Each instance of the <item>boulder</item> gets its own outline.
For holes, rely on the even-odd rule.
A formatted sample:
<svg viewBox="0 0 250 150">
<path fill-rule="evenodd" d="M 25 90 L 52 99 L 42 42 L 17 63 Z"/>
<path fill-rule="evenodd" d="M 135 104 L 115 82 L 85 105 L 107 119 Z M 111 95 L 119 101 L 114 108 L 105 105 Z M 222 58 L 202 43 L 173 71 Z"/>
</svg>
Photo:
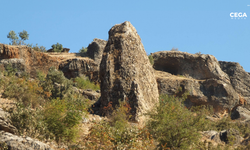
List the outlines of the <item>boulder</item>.
<svg viewBox="0 0 250 150">
<path fill-rule="evenodd" d="M 168 72 L 174 75 L 180 75 L 189 76 L 195 79 L 201 80 L 210 79 L 212 78 L 224 81 L 226 83 L 230 83 L 230 81 L 228 75 L 221 70 L 220 65 L 216 58 L 214 56 L 201 54 L 202 55 L 194 54 L 190 54 L 185 52 L 173 51 L 161 51 L 159 52 L 153 53 L 152 55 L 154 59 L 154 68 L 157 70 Z"/>
<path fill-rule="evenodd" d="M 5 147 L 11 150 L 52 150 L 49 145 L 46 144 L 37 140 L 35 140 L 29 137 L 20 137 L 7 132 L 1 131 L 0 132 L 0 146 L 7 146 Z"/>
<path fill-rule="evenodd" d="M 221 141 L 227 143 L 225 144 L 229 144 L 229 142 L 232 142 L 235 146 L 240 144 L 243 139 L 240 135 L 239 131 L 235 129 L 231 129 L 233 128 L 226 130 L 220 132 L 219 134 Z"/>
<path fill-rule="evenodd" d="M 241 106 L 240 106 L 236 107 L 236 108 L 232 110 L 231 115 L 231 119 L 235 120 L 236 119 L 243 121 L 249 121 L 250 119 L 250 111 L 247 109 Z"/>
<path fill-rule="evenodd" d="M 246 72 L 240 64 L 235 62 L 231 62 L 219 61 L 220 65 L 223 71 L 228 74 L 229 77 L 232 85 L 236 92 L 240 94 L 243 98 L 244 99 L 245 99 L 247 104 L 250 104 L 250 76 L 248 72 Z"/>
<path fill-rule="evenodd" d="M 95 91 L 91 90 L 80 90 L 80 91 L 82 94 L 84 96 L 90 100 L 97 101 L 101 96 L 101 94 Z"/>
<path fill-rule="evenodd" d="M 109 32 L 109 39 L 104 51 L 100 67 L 101 91 L 101 113 L 106 114 L 110 113 L 104 108 L 110 104 L 114 107 L 119 104 L 119 100 L 128 102 L 131 108 L 132 120 L 139 122 L 143 122 L 145 118 L 141 115 L 152 109 L 151 108 L 158 102 L 159 96 L 154 71 L 142 44 L 140 38 L 135 29 L 130 22 L 124 22 L 124 23 L 116 25 L 111 28 Z"/>
<path fill-rule="evenodd" d="M 99 80 L 98 73 L 98 66 L 92 59 L 86 58 L 75 58 L 73 59 L 68 59 L 60 63 L 59 68 L 64 74 L 66 78 L 73 78 L 77 77 L 81 75 L 85 75 L 88 76 L 91 81 L 99 82 L 97 81 Z"/>
<path fill-rule="evenodd" d="M 208 139 L 210 139 L 217 143 L 224 143 L 229 144 L 229 142 L 232 142 L 233 145 L 236 146 L 241 144 L 241 142 L 243 139 L 240 135 L 239 131 L 231 128 L 230 129 L 221 131 L 220 132 L 214 131 L 204 131 L 203 130 L 202 135 Z"/>
<path fill-rule="evenodd" d="M 94 60 L 98 66 L 98 68 L 101 62 L 103 52 L 107 43 L 107 41 L 100 39 L 95 38 L 92 43 L 89 44 L 87 50 L 88 48 L 87 52 L 87 56 L 92 59 L 94 59 Z"/>
</svg>

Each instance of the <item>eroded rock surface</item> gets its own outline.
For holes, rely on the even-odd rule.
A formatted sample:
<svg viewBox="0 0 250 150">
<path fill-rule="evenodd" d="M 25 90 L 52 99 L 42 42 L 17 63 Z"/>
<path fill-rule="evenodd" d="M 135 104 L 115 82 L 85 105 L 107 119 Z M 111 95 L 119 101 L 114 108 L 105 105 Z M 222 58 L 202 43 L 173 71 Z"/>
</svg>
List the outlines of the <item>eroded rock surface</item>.
<svg viewBox="0 0 250 150">
<path fill-rule="evenodd" d="M 235 62 L 229 62 L 221 61 L 219 62 L 222 69 L 225 73 L 227 73 L 230 78 L 231 83 L 233 87 L 236 91 L 238 93 L 247 101 L 247 104 L 250 104 L 250 76 L 248 72 L 246 72 L 240 64 Z"/>
<path fill-rule="evenodd" d="M 89 44 L 87 52 L 88 57 L 94 60 L 98 66 L 98 68 L 101 62 L 103 52 L 107 43 L 107 41 L 100 39 L 95 38 L 92 43 Z"/>
<path fill-rule="evenodd" d="M 4 59 L 1 61 L 9 61 L 8 59 L 13 62 L 14 59 L 12 58 L 16 58 L 16 60 L 21 60 L 19 61 L 20 63 L 18 64 L 23 64 L 23 60 L 24 61 L 25 67 L 25 71 L 29 73 L 31 77 L 35 77 L 36 75 L 36 71 L 39 70 L 45 73 L 47 73 L 49 68 L 53 66 L 57 68 L 59 64 L 60 60 L 59 58 L 55 57 L 50 57 L 48 54 L 44 53 L 38 52 L 29 47 L 25 46 L 16 46 L 0 44 L 0 59 Z"/>
<path fill-rule="evenodd" d="M 168 72 L 174 75 L 182 75 L 187 76 L 187 75 L 195 79 L 202 80 L 214 78 L 215 79 L 221 80 L 227 83 L 231 83 L 230 82 L 228 75 L 221 70 L 220 65 L 216 58 L 214 56 L 210 55 L 204 55 L 190 54 L 185 52 L 173 51 L 161 51 L 159 52 L 153 53 L 152 55 L 154 59 L 154 68 L 157 70 Z"/>
<path fill-rule="evenodd" d="M 52 150 L 49 145 L 46 144 L 37 140 L 35 140 L 29 137 L 25 137 L 25 138 L 17 136 L 7 132 L 0 131 L 0 143 L 3 145 L 4 142 L 7 145 L 8 149 L 13 150 Z"/>
<path fill-rule="evenodd" d="M 156 77 L 158 85 L 159 93 L 159 94 L 178 95 L 182 94 L 186 92 L 189 94 L 186 101 L 186 106 L 188 107 L 192 106 L 205 105 L 212 105 L 216 112 L 223 112 L 226 110 L 230 111 L 233 107 L 237 105 L 239 101 L 239 97 L 231 85 L 220 80 L 214 79 L 200 80 L 172 75 L 168 73 L 160 71 L 156 71 Z"/>
<path fill-rule="evenodd" d="M 68 59 L 62 62 L 61 63 L 59 66 L 59 70 L 60 70 L 64 73 L 65 77 L 69 78 L 73 78 L 77 77 L 81 75 L 85 75 L 88 76 L 91 81 L 95 81 L 98 82 L 98 66 L 92 59 L 86 58 L 76 58 L 74 59 Z"/>
<path fill-rule="evenodd" d="M 100 67 L 101 91 L 101 105 L 102 113 L 106 114 L 108 112 L 103 108 L 111 103 L 113 107 L 117 105 L 120 99 L 123 101 L 126 100 L 129 102 L 133 119 L 139 122 L 143 121 L 144 119 L 141 115 L 152 108 L 158 101 L 158 91 L 154 73 L 153 69 L 150 63 L 143 46 L 140 38 L 135 29 L 130 22 L 124 22 L 124 23 L 116 25 L 111 28 L 109 32 L 109 39 L 104 51 L 103 56 Z"/>
</svg>

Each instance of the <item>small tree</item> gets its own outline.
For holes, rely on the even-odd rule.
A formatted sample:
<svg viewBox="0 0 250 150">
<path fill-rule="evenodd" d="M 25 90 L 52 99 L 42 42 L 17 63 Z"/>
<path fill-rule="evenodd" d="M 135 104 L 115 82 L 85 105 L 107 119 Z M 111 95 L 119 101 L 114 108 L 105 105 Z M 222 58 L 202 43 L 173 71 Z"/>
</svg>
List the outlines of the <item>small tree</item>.
<svg viewBox="0 0 250 150">
<path fill-rule="evenodd" d="M 58 44 L 53 44 L 52 47 L 54 52 L 62 52 L 63 51 L 63 47 L 62 44 L 56 43 Z"/>
<path fill-rule="evenodd" d="M 17 45 L 17 42 L 19 38 L 18 37 L 15 32 L 15 31 L 12 30 L 8 33 L 7 38 L 11 39 L 10 40 L 12 45 Z"/>
<path fill-rule="evenodd" d="M 88 57 L 87 52 L 88 48 L 87 50 L 87 47 L 83 47 L 79 50 L 79 54 L 80 53 L 82 57 Z"/>
<path fill-rule="evenodd" d="M 86 53 L 87 51 L 87 47 L 82 47 L 79 51 L 79 53 Z"/>
<path fill-rule="evenodd" d="M 11 40 L 11 44 L 14 45 L 23 45 L 21 44 L 25 45 L 24 41 L 29 39 L 29 35 L 27 31 L 23 30 L 23 32 L 19 32 L 19 37 L 16 35 L 15 31 L 12 30 L 8 33 L 7 38 L 9 38 Z M 19 38 L 20 36 L 21 40 L 19 40 Z"/>
<path fill-rule="evenodd" d="M 21 38 L 20 43 L 21 45 L 22 43 L 25 44 L 24 41 L 29 39 L 29 35 L 27 31 L 23 30 L 23 32 L 19 32 L 19 37 Z"/>
</svg>

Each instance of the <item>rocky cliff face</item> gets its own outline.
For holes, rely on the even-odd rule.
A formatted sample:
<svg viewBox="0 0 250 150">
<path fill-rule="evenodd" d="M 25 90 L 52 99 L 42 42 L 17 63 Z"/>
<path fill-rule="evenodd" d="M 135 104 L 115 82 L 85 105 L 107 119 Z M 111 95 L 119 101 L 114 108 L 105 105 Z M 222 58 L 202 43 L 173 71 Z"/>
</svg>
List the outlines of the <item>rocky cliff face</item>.
<svg viewBox="0 0 250 150">
<path fill-rule="evenodd" d="M 25 71 L 29 73 L 31 77 L 35 77 L 36 75 L 36 71 L 40 70 L 41 71 L 47 74 L 49 68 L 53 66 L 58 69 L 62 70 L 67 78 L 74 78 L 80 75 L 81 74 L 83 74 L 89 77 L 92 81 L 99 82 L 98 72 L 99 72 L 98 66 L 92 59 L 80 57 L 81 56 L 64 53 L 57 53 L 53 54 L 43 53 L 35 51 L 31 48 L 26 46 L 15 46 L 0 44 L 0 68 L 3 68 L 7 66 L 5 65 L 11 64 L 12 67 L 17 69 L 19 71 Z"/>
<path fill-rule="evenodd" d="M 227 74 L 222 71 L 219 63 L 215 57 L 211 55 L 202 55 L 190 54 L 185 52 L 173 51 L 161 51 L 159 52 L 153 53 L 152 55 L 154 59 L 154 68 L 157 70 L 168 72 L 174 75 L 187 75 L 195 79 L 203 80 L 212 78 L 221 80 L 227 83 L 230 83 L 230 80 Z"/>
<path fill-rule="evenodd" d="M 214 56 L 210 55 L 203 55 L 189 54 L 184 52 L 166 51 L 158 52 L 152 54 L 154 61 L 154 67 L 157 71 L 156 77 L 160 94 L 164 94 L 175 95 L 178 91 L 180 87 L 184 92 L 188 92 L 189 94 L 186 104 L 187 106 L 200 105 L 212 105 L 216 111 L 222 112 L 225 110 L 229 111 L 233 108 L 240 103 L 239 100 L 239 96 L 235 89 L 231 84 L 229 77 L 226 73 L 222 71 L 219 63 Z"/>
<path fill-rule="evenodd" d="M 109 39 L 105 49 L 103 53 L 103 56 L 100 67 L 101 91 L 101 103 L 102 113 L 107 113 L 104 107 L 107 106 L 111 101 L 113 107 L 118 104 L 118 100 L 127 100 L 132 108 L 131 112 L 134 118 L 133 119 L 137 121 L 141 121 L 144 119 L 139 116 L 151 109 L 158 101 L 158 91 L 154 73 L 153 69 L 149 61 L 143 46 L 140 38 L 135 29 L 130 22 L 126 22 L 114 26 L 110 29 L 109 34 Z"/>
<path fill-rule="evenodd" d="M 238 93 L 245 99 L 248 104 L 250 104 L 250 77 L 249 73 L 247 73 L 239 63 L 231 62 L 227 62 L 221 61 L 219 62 L 222 69 L 225 73 L 227 73 L 230 79 L 231 83 L 233 87 L 236 91 Z"/>
<path fill-rule="evenodd" d="M 70 78 L 74 78 L 84 74 L 84 75 L 88 76 L 91 81 L 99 82 L 98 73 L 98 66 L 92 59 L 84 58 L 75 58 L 73 59 L 68 59 L 64 61 L 61 62 L 59 66 L 59 70 L 60 70 L 64 73 L 65 77 Z"/>
<path fill-rule="evenodd" d="M 59 58 L 55 57 L 50 57 L 48 54 L 35 51 L 29 47 L 25 46 L 15 46 L 0 44 L 0 59 L 12 59 L 14 58 L 19 59 L 20 62 L 24 62 L 25 66 L 24 65 L 24 70 L 29 73 L 31 77 L 35 77 L 36 75 L 36 71 L 39 70 L 45 73 L 47 73 L 48 69 L 53 66 L 58 67 L 60 60 Z"/>
</svg>

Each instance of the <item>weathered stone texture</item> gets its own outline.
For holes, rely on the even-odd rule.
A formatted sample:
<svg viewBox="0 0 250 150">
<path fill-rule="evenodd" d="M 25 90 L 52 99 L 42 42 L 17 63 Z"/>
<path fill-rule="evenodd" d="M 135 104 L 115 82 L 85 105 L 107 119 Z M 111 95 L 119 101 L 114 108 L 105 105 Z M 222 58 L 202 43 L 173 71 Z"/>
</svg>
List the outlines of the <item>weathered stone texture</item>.
<svg viewBox="0 0 250 150">
<path fill-rule="evenodd" d="M 132 108 L 131 111 L 133 118 L 137 121 L 142 121 L 143 119 L 141 115 L 152 108 L 158 101 L 158 91 L 154 73 L 153 69 L 150 63 L 143 46 L 140 38 L 135 29 L 130 22 L 126 22 L 114 26 L 110 29 L 109 34 L 109 39 L 105 49 L 103 53 L 103 56 L 100 67 L 101 91 L 101 101 L 102 113 L 107 113 L 104 108 L 104 106 L 108 106 L 109 103 L 112 102 L 113 107 L 117 105 L 119 100 L 127 100 Z"/>
<path fill-rule="evenodd" d="M 64 73 L 65 77 L 69 78 L 73 78 L 77 77 L 81 75 L 85 75 L 88 76 L 91 81 L 93 81 L 98 82 L 99 78 L 98 77 L 98 67 L 96 63 L 91 59 L 87 58 L 77 58 L 73 59 L 69 59 L 64 61 L 60 63 L 59 67 L 59 71 L 60 70 Z"/>
<path fill-rule="evenodd" d="M 238 93 L 247 101 L 247 104 L 250 104 L 250 76 L 248 72 L 246 72 L 240 64 L 235 62 L 229 62 L 221 61 L 219 62 L 222 69 L 225 73 L 227 73 L 230 79 L 231 83 L 233 87 L 236 91 Z"/>
<path fill-rule="evenodd" d="M 210 55 L 204 55 L 190 54 L 185 52 L 171 51 L 162 51 L 154 53 L 152 55 L 154 59 L 154 68 L 157 70 L 168 72 L 174 75 L 187 75 L 195 79 L 203 80 L 212 78 L 221 80 L 227 83 L 231 83 L 230 82 L 228 75 L 221 70 L 220 65 L 216 58 L 214 56 Z"/>
<path fill-rule="evenodd" d="M 87 56 L 92 59 L 94 59 L 94 61 L 98 64 L 98 68 L 101 62 L 103 52 L 107 43 L 107 41 L 100 39 L 95 38 L 92 43 L 89 44 L 87 52 Z"/>
<path fill-rule="evenodd" d="M 35 77 L 36 75 L 36 71 L 39 70 L 45 73 L 47 73 L 49 68 L 53 66 L 58 67 L 60 60 L 59 58 L 55 57 L 50 57 L 48 54 L 44 53 L 38 52 L 29 47 L 25 46 L 15 46 L 0 44 L 0 59 L 9 59 L 16 58 L 24 61 L 25 65 L 25 71 L 29 73 L 31 77 Z"/>
</svg>

